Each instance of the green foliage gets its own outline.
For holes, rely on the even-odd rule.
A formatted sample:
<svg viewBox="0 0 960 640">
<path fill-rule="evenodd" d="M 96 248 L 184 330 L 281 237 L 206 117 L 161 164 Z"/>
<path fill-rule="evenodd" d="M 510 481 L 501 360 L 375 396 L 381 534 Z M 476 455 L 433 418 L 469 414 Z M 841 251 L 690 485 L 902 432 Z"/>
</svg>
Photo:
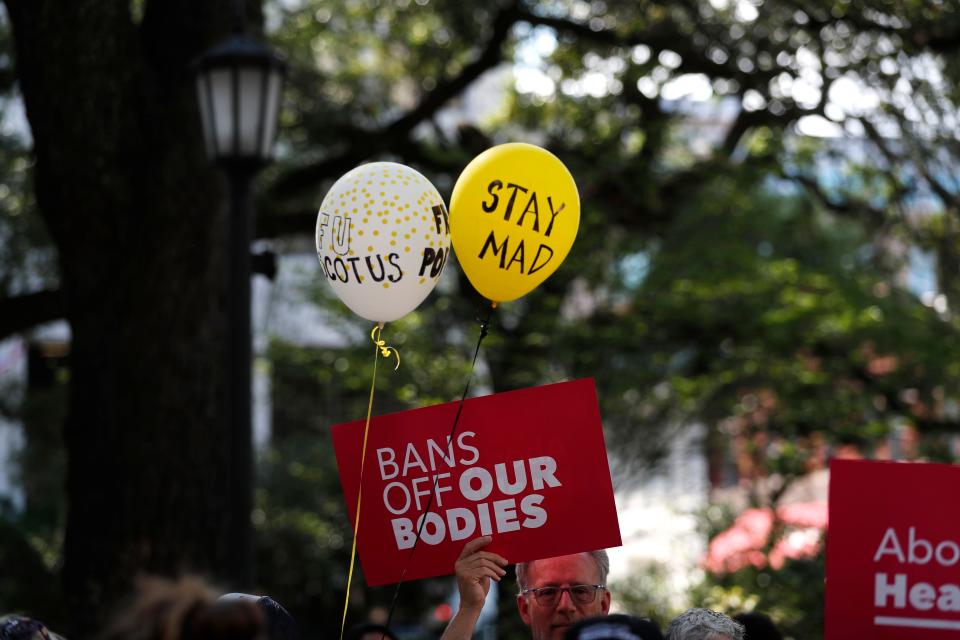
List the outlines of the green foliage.
<svg viewBox="0 0 960 640">
<path fill-rule="evenodd" d="M 699 605 L 732 615 L 745 611 L 760 611 L 770 616 L 789 640 L 818 640 L 823 637 L 824 557 L 822 551 L 816 558 L 809 560 L 788 560 L 780 570 L 748 568 L 723 576 L 709 576 L 691 593 L 691 599 Z"/>
<path fill-rule="evenodd" d="M 658 563 L 650 563 L 645 566 L 635 568 L 628 579 L 610 585 L 617 609 L 636 616 L 649 618 L 658 624 L 661 628 L 665 628 L 674 617 L 683 611 L 682 607 L 671 601 L 667 594 L 671 591 L 668 584 L 668 568 Z"/>
<path fill-rule="evenodd" d="M 953 363 L 959 355 L 941 338 L 951 325 L 907 293 L 890 285 L 901 265 L 880 269 L 872 259 L 872 239 L 851 222 L 833 219 L 795 195 L 775 192 L 776 185 L 751 187 L 752 176 L 719 175 L 702 187 L 703 201 L 679 212 L 658 243 L 642 253 L 643 274 L 633 275 L 626 260 L 608 282 L 610 303 L 589 322 L 569 322 L 559 339 L 573 346 L 566 360 L 576 375 L 596 375 L 607 403 L 608 424 L 617 443 L 639 453 L 657 449 L 658 441 L 635 437 L 638 428 L 654 433 L 666 421 L 678 423 L 704 419 L 719 427 L 761 429 L 787 439 L 822 433 L 834 442 L 873 441 L 884 436 L 890 424 L 919 420 L 917 414 L 896 400 L 904 388 L 914 388 L 932 404 L 943 389 L 957 386 Z M 894 371 L 879 369 L 875 360 L 882 356 L 895 358 Z M 796 442 L 783 441 L 782 456 L 796 455 Z M 621 419 L 631 427 L 618 429 Z"/>
</svg>

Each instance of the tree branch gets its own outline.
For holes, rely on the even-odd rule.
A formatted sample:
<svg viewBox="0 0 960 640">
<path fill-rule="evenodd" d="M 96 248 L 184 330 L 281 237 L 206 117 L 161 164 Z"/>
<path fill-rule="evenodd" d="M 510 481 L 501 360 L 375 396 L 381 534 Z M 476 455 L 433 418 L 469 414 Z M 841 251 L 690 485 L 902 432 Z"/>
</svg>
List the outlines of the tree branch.
<svg viewBox="0 0 960 640">
<path fill-rule="evenodd" d="M 816 200 L 823 206 L 832 211 L 846 217 L 856 217 L 876 228 L 882 227 L 886 220 L 886 215 L 884 210 L 872 207 L 864 202 L 853 202 L 849 201 L 839 202 L 830 197 L 822 188 L 815 178 L 796 173 L 781 170 L 781 174 L 785 178 L 795 182 L 802 187 Z"/>
<path fill-rule="evenodd" d="M 0 68 L 0 91 L 5 93 L 11 90 L 14 86 L 16 84 L 17 78 L 15 70 L 12 66 L 4 66 Z"/>
<path fill-rule="evenodd" d="M 44 323 L 65 318 L 67 310 L 63 292 L 58 289 L 41 291 L 0 299 L 0 340 L 14 334 Z M 251 254 L 251 270 L 253 274 L 261 274 L 273 281 L 276 273 L 276 256 L 270 250 Z"/>
<path fill-rule="evenodd" d="M 47 290 L 9 298 L 0 299 L 0 340 L 13 334 L 43 323 L 64 318 L 66 310 L 66 306 L 62 294 L 59 290 Z"/>
<path fill-rule="evenodd" d="M 766 71 L 758 70 L 749 73 L 741 71 L 732 58 L 722 63 L 715 62 L 694 47 L 689 45 L 690 37 L 669 20 L 658 24 L 657 28 L 623 34 L 607 29 L 595 30 L 588 25 L 564 18 L 538 15 L 528 11 L 520 11 L 518 20 L 534 25 L 550 27 L 559 32 L 569 33 L 581 39 L 611 46 L 625 47 L 643 44 L 655 52 L 668 49 L 679 54 L 682 60 L 678 70 L 684 73 L 703 73 L 713 77 L 735 78 L 742 87 L 751 88 L 765 84 L 782 71 L 777 65 Z"/>
<path fill-rule="evenodd" d="M 316 223 L 317 205 L 296 204 L 285 207 L 277 205 L 276 197 L 268 193 L 258 199 L 256 207 L 261 214 L 257 216 L 255 235 L 256 239 L 268 239 L 286 236 L 300 236 L 311 233 Z M 463 168 L 469 160 L 468 155 L 451 153 L 445 156 L 437 153 L 426 145 L 409 141 L 401 146 L 393 149 L 400 161 L 429 169 L 454 175 Z M 351 155 L 345 154 L 314 165 L 319 181 L 329 178 L 337 178 L 365 157 L 361 152 L 356 155 L 357 160 L 351 160 Z"/>
<path fill-rule="evenodd" d="M 929 169 L 923 159 L 914 157 L 912 162 L 934 193 L 942 202 L 945 208 L 957 209 L 957 197 L 930 173 Z M 866 118 L 859 118 L 870 140 L 874 143 L 891 165 L 891 169 L 904 161 L 891 150 L 889 146 L 873 124 Z M 887 110 L 895 116 L 902 131 L 904 131 L 905 119 L 898 111 L 891 107 Z"/>
<path fill-rule="evenodd" d="M 352 143 L 344 153 L 300 168 L 294 169 L 278 179 L 270 188 L 271 197 L 289 196 L 316 186 L 323 179 L 341 174 L 364 159 L 384 150 L 391 149 L 405 139 L 418 124 L 428 119 L 451 99 L 457 96 L 485 72 L 500 63 L 503 58 L 502 49 L 512 26 L 518 19 L 518 11 L 513 5 L 499 12 L 494 20 L 492 33 L 477 59 L 465 66 L 457 76 L 439 82 L 434 90 L 426 93 L 415 107 L 381 130 L 360 132 L 361 144 Z"/>
<path fill-rule="evenodd" d="M 779 114 L 775 114 L 766 109 L 754 111 L 747 111 L 742 109 L 728 131 L 722 144 L 721 149 L 726 157 L 730 157 L 733 153 L 743 135 L 756 126 L 767 125 L 775 125 L 780 128 L 785 128 L 790 124 L 808 115 L 822 115 L 822 110 L 820 106 L 810 109 L 805 109 L 793 105 Z"/>
</svg>

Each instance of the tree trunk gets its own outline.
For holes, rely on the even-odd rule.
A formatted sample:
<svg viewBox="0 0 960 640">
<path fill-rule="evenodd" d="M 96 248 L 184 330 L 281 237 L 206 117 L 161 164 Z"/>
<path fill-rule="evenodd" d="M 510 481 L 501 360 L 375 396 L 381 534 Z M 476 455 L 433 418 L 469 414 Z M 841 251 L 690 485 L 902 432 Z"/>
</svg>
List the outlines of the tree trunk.
<svg viewBox="0 0 960 640">
<path fill-rule="evenodd" d="M 226 306 L 226 223 L 221 179 L 205 160 L 189 62 L 225 34 L 230 25 L 229 3 L 168 0 L 148 4 L 139 25 L 131 14 L 130 0 L 6 0 L 15 35 L 18 73 L 35 144 L 37 201 L 59 252 L 63 299 L 72 331 L 70 406 L 65 431 L 69 462 L 67 493 L 69 506 L 64 553 L 64 587 L 76 626 L 68 635 L 86 638 L 98 629 L 138 572 L 202 571 L 233 585 L 249 570 L 247 556 L 238 557 L 233 541 L 249 539 L 250 518 L 231 517 L 230 438 L 223 412 Z"/>
</svg>

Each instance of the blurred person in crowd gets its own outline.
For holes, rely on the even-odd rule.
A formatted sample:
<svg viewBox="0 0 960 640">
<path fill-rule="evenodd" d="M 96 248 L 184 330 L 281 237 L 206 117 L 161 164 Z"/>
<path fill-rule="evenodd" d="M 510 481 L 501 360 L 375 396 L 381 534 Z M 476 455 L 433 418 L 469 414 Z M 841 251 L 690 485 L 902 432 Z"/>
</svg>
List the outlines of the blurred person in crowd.
<svg viewBox="0 0 960 640">
<path fill-rule="evenodd" d="M 609 559 L 605 550 L 541 559 L 515 565 L 519 591 L 516 600 L 521 619 L 529 626 L 533 640 L 560 640 L 571 626 L 582 619 L 608 614 L 611 598 L 605 583 L 609 568 Z M 492 540 L 492 536 L 483 536 L 467 542 L 454 567 L 460 596 L 460 606 L 442 636 L 442 640 L 470 640 L 489 590 L 491 579 L 499 582 L 506 572 L 504 568 L 509 562 L 500 555 L 483 550 Z"/>
<path fill-rule="evenodd" d="M 582 620 L 570 628 L 564 636 L 564 640 L 665 640 L 657 624 L 650 620 L 622 614 L 614 614 L 610 615 L 595 617 Z"/>
<path fill-rule="evenodd" d="M 733 619 L 743 625 L 745 629 L 744 640 L 783 640 L 783 636 L 769 616 L 759 612 L 745 612 L 733 616 Z"/>
<path fill-rule="evenodd" d="M 710 610 L 699 608 L 693 608 L 686 611 L 672 621 L 666 630 L 666 640 L 744 640 L 744 630 L 743 626 L 723 614 Z"/>
<path fill-rule="evenodd" d="M 344 640 L 398 640 L 397 636 L 385 625 L 368 622 L 352 625 L 345 633 Z"/>
<path fill-rule="evenodd" d="M 220 602 L 235 600 L 241 600 L 254 603 L 263 612 L 266 623 L 267 640 L 299 640 L 299 632 L 295 620 L 283 606 L 268 596 L 256 595 L 241 593 L 228 593 L 219 597 Z"/>
<path fill-rule="evenodd" d="M 151 577 L 138 580 L 135 598 L 132 604 L 122 612 L 104 634 L 104 640 L 266 640 L 266 624 L 264 612 L 256 603 L 242 599 L 218 600 L 216 592 L 202 580 L 188 576 L 175 581 Z"/>
<path fill-rule="evenodd" d="M 40 621 L 29 617 L 17 615 L 0 616 L 0 640 L 62 640 L 62 637 L 52 632 Z"/>
</svg>

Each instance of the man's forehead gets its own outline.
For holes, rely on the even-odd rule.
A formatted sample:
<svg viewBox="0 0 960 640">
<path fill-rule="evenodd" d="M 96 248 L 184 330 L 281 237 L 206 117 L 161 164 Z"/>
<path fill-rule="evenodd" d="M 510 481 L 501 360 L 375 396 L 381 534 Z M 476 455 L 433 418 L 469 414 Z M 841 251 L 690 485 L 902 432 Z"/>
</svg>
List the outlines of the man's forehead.
<svg viewBox="0 0 960 640">
<path fill-rule="evenodd" d="M 535 560 L 528 563 L 527 568 L 528 579 L 531 584 L 549 582 L 594 583 L 599 580 L 600 569 L 595 559 L 588 552 Z"/>
</svg>

